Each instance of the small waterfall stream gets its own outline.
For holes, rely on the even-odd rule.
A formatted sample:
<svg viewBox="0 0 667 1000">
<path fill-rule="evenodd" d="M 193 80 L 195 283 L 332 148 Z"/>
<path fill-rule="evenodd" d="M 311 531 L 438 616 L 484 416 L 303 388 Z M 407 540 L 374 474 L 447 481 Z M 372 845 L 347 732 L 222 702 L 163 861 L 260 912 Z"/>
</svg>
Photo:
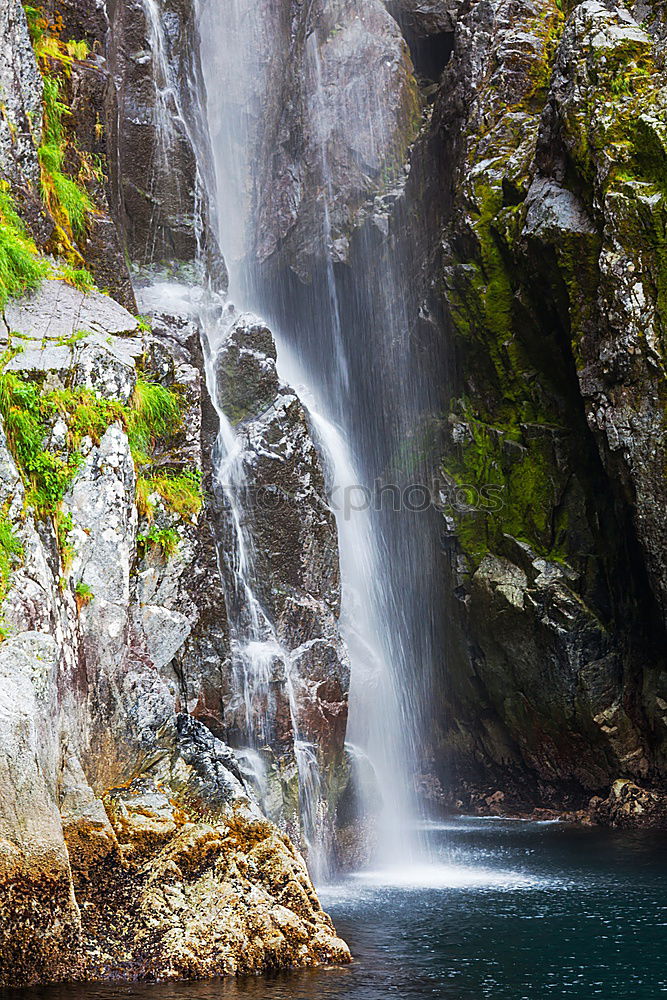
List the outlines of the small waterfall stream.
<svg viewBox="0 0 667 1000">
<path fill-rule="evenodd" d="M 216 394 L 216 358 L 229 336 L 231 326 L 242 321 L 229 304 L 223 308 L 207 300 L 208 307 L 200 308 L 199 321 L 207 339 L 205 358 L 208 383 L 219 420 L 220 428 L 213 461 L 215 473 L 214 488 L 222 496 L 227 529 L 218 541 L 218 554 L 230 627 L 232 672 L 236 694 L 244 709 L 243 745 L 239 753 L 263 807 L 267 789 L 265 752 L 275 738 L 272 686 L 278 679 L 287 697 L 293 741 L 293 752 L 298 774 L 300 824 L 312 875 L 319 882 L 328 875 L 327 849 L 319 812 L 321 789 L 318 758 L 312 746 L 301 737 L 299 721 L 299 689 L 294 675 L 296 655 L 281 643 L 275 629 L 258 596 L 259 585 L 254 539 L 247 526 L 245 513 L 250 506 L 249 491 L 245 468 L 246 451 L 249 447 L 243 428 L 236 432 L 219 403 Z"/>
</svg>

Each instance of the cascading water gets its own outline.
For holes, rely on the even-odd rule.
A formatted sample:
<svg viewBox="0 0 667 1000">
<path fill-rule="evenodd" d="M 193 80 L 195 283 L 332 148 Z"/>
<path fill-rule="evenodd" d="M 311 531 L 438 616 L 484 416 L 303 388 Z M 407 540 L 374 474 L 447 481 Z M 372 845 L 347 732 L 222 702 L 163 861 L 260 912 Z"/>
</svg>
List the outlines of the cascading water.
<svg viewBox="0 0 667 1000">
<path fill-rule="evenodd" d="M 207 337 L 206 363 L 207 378 L 219 419 L 220 430 L 214 456 L 215 488 L 222 496 L 227 530 L 218 541 L 218 553 L 230 627 L 231 665 L 235 692 L 243 707 L 243 743 L 240 753 L 261 804 L 266 808 L 267 783 L 265 761 L 262 753 L 274 740 L 275 707 L 272 703 L 272 685 L 278 680 L 287 696 L 293 741 L 292 746 L 299 779 L 299 808 L 301 829 L 313 878 L 320 881 L 329 873 L 325 833 L 318 814 L 321 792 L 318 759 L 310 744 L 300 737 L 298 687 L 294 679 L 295 655 L 280 642 L 276 631 L 258 596 L 259 583 L 253 534 L 247 527 L 245 514 L 250 504 L 245 465 L 248 442 L 243 431 L 235 431 L 219 403 L 215 392 L 217 356 L 229 337 L 231 326 L 242 321 L 231 306 L 221 309 L 209 300 L 199 314 L 200 324 Z"/>
<path fill-rule="evenodd" d="M 215 189 L 208 193 L 217 213 L 220 242 L 230 271 L 230 295 L 238 303 L 263 315 L 278 337 L 280 368 L 293 385 L 307 385 L 312 419 L 328 463 L 339 528 L 343 590 L 341 625 L 351 653 L 352 669 L 348 739 L 371 757 L 384 799 L 379 833 L 385 858 L 404 861 L 415 817 L 414 776 L 419 772 L 420 736 L 429 683 L 439 646 L 436 613 L 439 541 L 435 519 L 421 503 L 405 505 L 406 490 L 425 479 L 429 458 L 422 455 L 435 403 L 413 335 L 415 310 L 408 244 L 388 234 L 388 207 L 379 225 L 361 229 L 354 238 L 354 268 L 335 264 L 342 251 L 334 231 L 335 181 L 331 159 L 335 151 L 336 122 L 344 118 L 364 135 L 378 174 L 387 172 L 377 149 L 392 145 L 383 128 L 377 127 L 379 97 L 370 75 L 358 86 L 333 87 L 323 64 L 330 46 L 345 32 L 356 45 L 366 30 L 363 0 L 313 0 L 302 7 L 244 0 L 226 3 L 198 0 L 197 12 L 208 125 L 215 166 Z M 280 90 L 299 59 L 306 90 L 301 99 L 310 142 L 309 167 L 318 177 L 311 221 L 317 261 L 306 285 L 283 267 L 273 272 L 254 264 L 257 240 L 280 254 L 279 244 L 262 233 L 261 206 L 266 199 L 282 199 L 294 213 L 288 194 L 271 189 L 271 164 L 280 154 L 271 146 L 281 134 Z M 287 100 L 297 106 L 300 95 L 290 94 Z M 401 194 L 397 190 L 385 199 L 387 205 Z M 317 24 L 327 23 L 323 42 Z M 292 16 L 302 18 L 295 33 Z"/>
</svg>

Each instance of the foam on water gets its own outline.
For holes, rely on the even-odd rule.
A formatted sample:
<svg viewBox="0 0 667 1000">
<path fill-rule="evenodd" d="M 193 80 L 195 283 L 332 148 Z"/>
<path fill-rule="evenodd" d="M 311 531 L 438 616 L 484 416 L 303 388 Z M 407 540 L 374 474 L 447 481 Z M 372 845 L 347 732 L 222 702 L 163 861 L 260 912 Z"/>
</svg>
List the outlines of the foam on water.
<svg viewBox="0 0 667 1000">
<path fill-rule="evenodd" d="M 544 882 L 537 877 L 513 871 L 506 871 L 454 864 L 429 863 L 356 872 L 350 876 L 362 885 L 423 891 L 429 889 L 505 888 L 512 889 L 543 887 Z"/>
</svg>

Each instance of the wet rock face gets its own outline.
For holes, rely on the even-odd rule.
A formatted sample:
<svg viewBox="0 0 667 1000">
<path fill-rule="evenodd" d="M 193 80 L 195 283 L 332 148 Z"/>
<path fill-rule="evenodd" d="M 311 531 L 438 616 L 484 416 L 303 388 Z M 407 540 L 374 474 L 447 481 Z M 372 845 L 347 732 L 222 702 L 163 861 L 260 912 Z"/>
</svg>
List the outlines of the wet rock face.
<svg viewBox="0 0 667 1000">
<path fill-rule="evenodd" d="M 372 209 L 374 196 L 384 193 L 400 180 L 408 148 L 419 128 L 420 108 L 408 49 L 396 23 L 379 0 L 369 0 L 362 5 L 350 0 L 337 0 L 333 3 L 308 5 L 291 4 L 292 19 L 282 18 L 278 28 L 285 36 L 280 48 L 272 37 L 266 44 L 286 62 L 273 68 L 265 92 L 272 95 L 266 110 L 266 120 L 257 131 L 264 139 L 259 161 L 266 164 L 259 199 L 252 216 L 259 220 L 254 247 L 248 248 L 252 258 L 289 265 L 304 279 L 310 275 L 316 262 L 328 256 L 335 260 L 347 260 L 351 233 Z M 276 15 L 267 12 L 263 20 L 272 23 Z"/>
<path fill-rule="evenodd" d="M 453 775 L 477 781 L 494 774 L 501 786 L 556 805 L 574 789 L 603 792 L 620 772 L 642 783 L 664 773 L 663 685 L 664 547 L 662 539 L 664 415 L 661 284 L 656 272 L 665 201 L 654 171 L 665 155 L 653 121 L 665 83 L 658 43 L 624 9 L 583 2 L 564 19 L 558 9 L 515 0 L 461 9 L 454 54 L 435 101 L 430 139 L 418 149 L 412 168 L 424 173 L 434 168 L 421 160 L 438 137 L 453 171 L 455 196 L 444 230 L 442 266 L 447 320 L 458 354 L 443 471 L 448 484 L 497 487 L 500 505 L 449 506 L 444 541 L 451 560 L 451 601 L 446 611 L 453 623 L 449 697 L 441 712 L 450 719 L 441 748 Z"/>
<path fill-rule="evenodd" d="M 313 740 L 324 752 L 329 762 L 342 752 L 345 731 L 349 665 L 337 624 L 340 602 L 337 532 L 334 516 L 326 497 L 321 461 L 312 439 L 303 405 L 291 389 L 281 383 L 276 370 L 274 340 L 269 330 L 253 316 L 240 316 L 215 361 L 219 400 L 226 413 L 235 418 L 243 453 L 242 463 L 247 486 L 247 525 L 255 546 L 257 592 L 276 630 L 277 638 L 294 659 L 293 674 L 298 689 L 299 723 L 302 738 Z"/>
<path fill-rule="evenodd" d="M 107 58 L 114 85 L 109 112 L 109 125 L 115 157 L 111 161 L 114 208 L 132 258 L 139 263 L 173 260 L 191 262 L 197 253 L 197 167 L 192 138 L 186 123 L 194 129 L 196 122 L 195 110 L 187 105 L 192 69 L 192 6 L 189 0 L 167 3 L 146 3 L 142 0 L 127 3 L 113 2 L 109 4 L 109 26 Z"/>
</svg>

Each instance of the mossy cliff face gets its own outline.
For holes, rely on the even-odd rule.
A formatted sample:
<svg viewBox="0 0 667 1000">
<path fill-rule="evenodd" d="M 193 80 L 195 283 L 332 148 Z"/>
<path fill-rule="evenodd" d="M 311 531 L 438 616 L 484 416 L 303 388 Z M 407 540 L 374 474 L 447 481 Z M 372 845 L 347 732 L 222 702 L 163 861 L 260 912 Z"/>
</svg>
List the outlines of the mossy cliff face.
<svg viewBox="0 0 667 1000">
<path fill-rule="evenodd" d="M 444 513 L 452 598 L 448 612 L 455 622 L 442 730 L 443 774 L 464 786 L 502 784 L 530 800 L 557 803 L 605 790 L 617 776 L 660 782 L 665 768 L 663 629 L 665 625 L 665 335 L 664 274 L 665 83 L 657 19 L 651 35 L 626 8 L 589 2 L 569 6 L 512 2 L 464 4 L 459 10 L 454 53 L 438 90 L 433 119 L 453 171 L 454 198 L 439 262 L 447 325 L 456 349 L 442 473 L 449 486 L 469 486 Z"/>
</svg>

